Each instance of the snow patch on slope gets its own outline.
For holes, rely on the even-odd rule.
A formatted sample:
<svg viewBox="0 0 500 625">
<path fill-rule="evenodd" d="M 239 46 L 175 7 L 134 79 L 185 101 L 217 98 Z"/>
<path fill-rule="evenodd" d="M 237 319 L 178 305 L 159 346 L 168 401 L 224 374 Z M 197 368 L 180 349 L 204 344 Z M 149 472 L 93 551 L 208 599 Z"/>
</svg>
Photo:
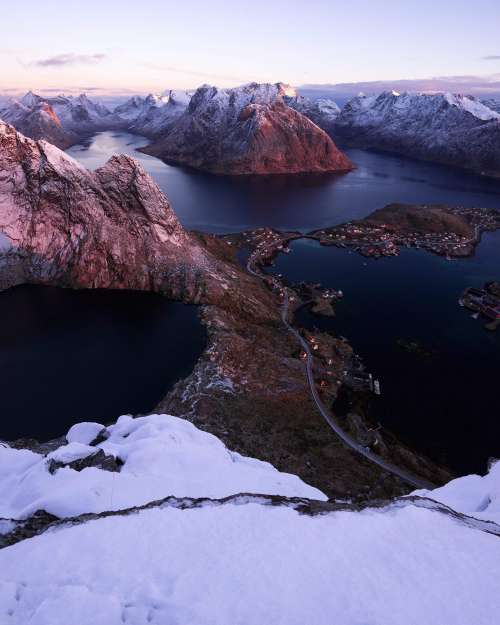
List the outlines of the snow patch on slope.
<svg viewBox="0 0 500 625">
<path fill-rule="evenodd" d="M 270 507 L 252 503 L 244 505 L 208 506 L 196 509 L 151 509 L 124 517 L 104 518 L 73 527 L 62 527 L 0 551 L 0 618 L 13 625 L 53 625 L 73 622 L 83 625 L 201 624 L 206 625 L 279 625 L 423 625 L 493 625 L 500 610 L 498 579 L 500 572 L 500 542 L 497 537 L 466 528 L 447 516 L 409 505 L 401 508 L 332 513 L 309 518 L 287 507 Z"/>
<path fill-rule="evenodd" d="M 219 498 L 242 492 L 304 497 L 327 500 L 321 491 L 306 484 L 296 476 L 279 472 L 270 464 L 229 451 L 218 438 L 197 428 L 187 420 L 165 415 L 151 415 L 137 418 L 122 415 L 116 423 L 106 429 L 107 439 L 95 447 L 88 446 L 90 424 L 69 430 L 67 437 L 70 442 L 50 454 L 47 458 L 26 450 L 0 448 L 0 518 L 25 518 L 41 509 L 60 517 L 72 516 L 87 512 L 122 509 L 144 504 L 171 495 L 178 496 Z M 70 462 L 90 455 L 100 449 L 123 462 L 120 473 L 113 473 L 94 467 L 89 467 L 79 471 L 66 467 L 50 474 L 48 460 Z M 93 433 L 103 430 L 101 424 L 94 424 Z"/>
<path fill-rule="evenodd" d="M 427 497 L 444 504 L 459 512 L 481 519 L 493 521 L 500 524 L 500 461 L 496 461 L 491 467 L 489 472 L 486 476 L 472 475 L 464 476 L 451 481 L 445 485 L 432 491 L 424 490 L 418 490 L 411 494 L 423 497 Z"/>
</svg>

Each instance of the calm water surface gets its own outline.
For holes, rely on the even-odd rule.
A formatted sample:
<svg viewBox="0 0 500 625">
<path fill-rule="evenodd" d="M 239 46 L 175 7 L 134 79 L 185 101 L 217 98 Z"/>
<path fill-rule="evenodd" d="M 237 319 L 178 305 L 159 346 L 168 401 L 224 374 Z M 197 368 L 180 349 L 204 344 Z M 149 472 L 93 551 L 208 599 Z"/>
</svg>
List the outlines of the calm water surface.
<svg viewBox="0 0 500 625">
<path fill-rule="evenodd" d="M 357 150 L 346 150 L 358 169 L 345 175 L 323 176 L 221 177 L 166 165 L 160 160 L 137 152 L 136 148 L 148 144 L 147 139 L 126 133 L 102 132 L 83 144 L 72 147 L 68 152 L 89 169 L 95 169 L 105 163 L 112 154 L 125 153 L 135 157 L 153 177 L 171 201 L 174 209 L 182 223 L 188 228 L 220 233 L 231 232 L 264 225 L 284 229 L 310 230 L 365 216 L 374 210 L 394 201 L 425 203 L 438 202 L 471 206 L 500 207 L 500 181 L 493 181 L 445 167 L 414 161 L 400 157 Z"/>
<path fill-rule="evenodd" d="M 481 320 L 473 320 L 470 312 L 458 306 L 459 296 L 467 286 L 481 286 L 486 281 L 500 278 L 500 232 L 485 235 L 475 257 L 453 262 L 418 250 L 403 250 L 399 257 L 371 261 L 345 249 L 323 247 L 313 241 L 299 240 L 291 245 L 292 253 L 278 257 L 274 270 L 294 281 L 318 281 L 326 286 L 343 289 L 345 298 L 337 306 L 337 316 L 333 319 L 315 316 L 303 309 L 297 320 L 306 327 L 316 327 L 348 337 L 356 352 L 362 356 L 369 371 L 381 380 L 382 395 L 375 403 L 375 410 L 382 423 L 408 441 L 415 443 L 436 459 L 447 462 L 458 472 L 485 471 L 487 458 L 500 455 L 500 330 L 494 333 L 486 331 Z M 398 339 L 417 342 L 429 355 L 410 353 L 398 346 Z"/>
<path fill-rule="evenodd" d="M 293 253 L 278 260 L 277 269 L 293 280 L 312 280 L 344 290 L 346 296 L 334 320 L 313 319 L 307 312 L 301 313 L 302 324 L 315 324 L 347 336 L 368 367 L 381 381 L 383 394 L 375 407 L 382 423 L 439 460 L 447 461 L 459 472 L 484 470 L 487 456 L 500 454 L 500 409 L 497 386 L 500 375 L 500 332 L 489 334 L 456 303 L 464 287 L 500 278 L 500 233 L 485 236 L 474 259 L 449 262 L 422 252 L 404 250 L 399 258 L 370 261 L 351 253 L 301 241 L 293 244 Z M 123 412 L 145 411 L 154 405 L 171 381 L 189 370 L 201 345 L 200 330 L 193 311 L 155 298 L 140 306 L 133 295 L 14 290 L 0 295 L 9 321 L 5 326 L 4 346 L 11 327 L 23 341 L 3 362 L 3 371 L 18 370 L 12 379 L 15 400 L 9 408 L 21 416 L 32 415 L 26 434 L 44 430 L 44 426 L 34 427 L 42 417 L 49 420 L 53 409 L 76 418 L 107 418 Z M 439 202 L 469 206 L 500 207 L 500 183 L 449 168 L 379 153 L 346 150 L 358 169 L 342 176 L 254 177 L 223 178 L 170 166 L 135 149 L 148 143 L 145 138 L 121 132 L 103 132 L 68 151 L 90 170 L 103 165 L 113 153 L 128 153 L 138 159 L 170 199 L 179 218 L 186 227 L 222 233 L 263 225 L 304 231 L 361 217 L 391 202 Z M 432 356 L 409 353 L 397 345 L 398 339 L 418 341 Z M 32 389 L 32 398 L 23 396 L 21 388 Z"/>
<path fill-rule="evenodd" d="M 88 290 L 78 291 L 39 286 L 22 285 L 0 293 L 2 320 L 0 327 L 0 376 L 2 392 L 2 407 L 0 423 L 0 439 L 10 440 L 20 437 L 32 437 L 44 440 L 64 434 L 73 423 L 83 420 L 95 420 L 106 423 L 125 413 L 145 413 L 151 410 L 179 378 L 188 374 L 204 348 L 205 334 L 197 315 L 197 308 L 169 301 L 159 295 L 136 292 Z"/>
</svg>

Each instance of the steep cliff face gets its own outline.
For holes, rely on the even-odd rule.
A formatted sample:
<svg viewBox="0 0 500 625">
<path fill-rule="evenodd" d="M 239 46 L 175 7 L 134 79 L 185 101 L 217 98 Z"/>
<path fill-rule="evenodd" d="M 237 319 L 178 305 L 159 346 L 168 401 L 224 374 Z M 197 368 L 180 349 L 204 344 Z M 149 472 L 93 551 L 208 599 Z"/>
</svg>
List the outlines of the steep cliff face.
<svg viewBox="0 0 500 625">
<path fill-rule="evenodd" d="M 165 160 L 220 174 L 263 174 L 346 171 L 353 167 L 348 158 L 338 150 L 328 135 L 306 117 L 284 103 L 284 99 L 290 90 L 280 83 L 273 85 L 252 83 L 235 89 L 220 89 L 205 85 L 196 91 L 186 111 L 173 126 L 166 136 L 144 150 Z"/>
<path fill-rule="evenodd" d="M 382 149 L 407 155 L 412 157 L 456 166 L 495 176 L 500 175 L 500 114 L 472 97 L 448 94 L 399 94 L 395 92 L 385 92 L 377 96 L 358 96 L 345 106 L 336 121 L 334 136 L 358 147 Z"/>
<path fill-rule="evenodd" d="M 146 289 L 168 293 L 173 296 L 195 301 L 221 291 L 225 269 L 180 225 L 167 200 L 153 181 L 134 160 L 126 156 L 113 156 L 105 166 L 92 173 L 53 146 L 43 141 L 36 142 L 26 138 L 4 123 L 0 123 L 0 229 L 3 241 L 0 269 L 3 287 L 26 281 L 81 287 Z"/>
</svg>

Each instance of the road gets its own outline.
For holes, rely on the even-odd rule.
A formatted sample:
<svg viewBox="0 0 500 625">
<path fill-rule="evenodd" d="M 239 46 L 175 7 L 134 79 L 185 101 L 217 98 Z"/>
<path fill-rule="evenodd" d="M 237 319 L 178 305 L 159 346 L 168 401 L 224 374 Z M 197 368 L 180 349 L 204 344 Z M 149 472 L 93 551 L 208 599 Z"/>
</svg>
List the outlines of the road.
<svg viewBox="0 0 500 625">
<path fill-rule="evenodd" d="M 311 396 L 318 411 L 329 426 L 342 441 L 350 448 L 386 471 L 398 477 L 415 488 L 433 489 L 435 485 L 406 471 L 387 461 L 360 444 L 342 429 L 333 416 L 320 399 L 314 380 L 313 369 L 313 355 L 307 342 L 295 328 L 288 323 L 289 303 L 288 289 L 284 288 L 285 295 L 281 311 L 281 318 L 288 331 L 292 333 L 303 349 L 306 354 L 306 368 L 308 384 Z M 255 271 L 252 266 L 253 258 L 253 253 L 247 261 L 247 270 L 253 275 L 262 279 L 262 275 Z M 262 252 L 270 251 L 266 248 Z"/>
</svg>

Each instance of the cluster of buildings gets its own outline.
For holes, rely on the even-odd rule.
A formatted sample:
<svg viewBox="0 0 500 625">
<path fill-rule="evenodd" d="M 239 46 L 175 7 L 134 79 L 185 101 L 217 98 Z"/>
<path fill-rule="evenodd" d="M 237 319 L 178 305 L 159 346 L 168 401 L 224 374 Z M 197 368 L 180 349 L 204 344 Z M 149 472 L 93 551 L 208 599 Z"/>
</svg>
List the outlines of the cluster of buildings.
<svg viewBox="0 0 500 625">
<path fill-rule="evenodd" d="M 420 248 L 449 258 L 471 255 L 482 231 L 500 229 L 500 213 L 492 209 L 474 208 L 449 208 L 448 210 L 463 218 L 464 223 L 471 227 L 472 234 L 468 236 L 449 231 L 409 231 L 390 224 L 375 224 L 371 221 L 348 222 L 330 229 L 326 229 L 315 232 L 314 236 L 322 245 L 330 245 L 352 249 L 366 257 L 377 258 L 388 256 L 397 256 L 402 247 Z"/>
<path fill-rule="evenodd" d="M 383 224 L 379 226 L 347 223 L 337 227 L 332 231 L 318 231 L 320 244 L 351 248 L 365 257 L 376 258 L 399 255 L 401 247 L 421 248 L 443 256 L 461 256 L 470 254 L 476 239 L 449 232 L 441 233 L 396 232 L 391 226 Z"/>
</svg>

